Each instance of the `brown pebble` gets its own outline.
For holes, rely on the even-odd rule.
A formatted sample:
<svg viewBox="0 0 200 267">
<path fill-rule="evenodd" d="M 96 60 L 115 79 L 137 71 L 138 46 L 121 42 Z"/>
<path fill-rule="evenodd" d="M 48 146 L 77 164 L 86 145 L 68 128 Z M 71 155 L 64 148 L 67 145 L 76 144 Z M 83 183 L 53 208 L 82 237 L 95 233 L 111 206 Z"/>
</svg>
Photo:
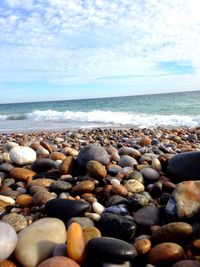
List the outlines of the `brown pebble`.
<svg viewBox="0 0 200 267">
<path fill-rule="evenodd" d="M 50 258 L 44 261 L 37 266 L 38 267 L 80 267 L 80 265 L 71 259 L 67 257 L 61 256 L 57 256 Z"/>
<path fill-rule="evenodd" d="M 74 161 L 73 157 L 71 156 L 67 156 L 63 161 L 60 166 L 59 169 L 62 175 L 63 174 L 71 174 L 73 169 Z"/>
<path fill-rule="evenodd" d="M 27 194 L 22 194 L 18 196 L 17 196 L 16 200 L 16 204 L 20 205 L 22 207 L 28 207 L 32 205 L 32 201 L 33 197 L 31 195 Z"/>
<path fill-rule="evenodd" d="M 11 177 L 18 180 L 23 180 L 28 181 L 26 180 L 30 177 L 33 177 L 37 174 L 34 171 L 23 168 L 17 167 L 18 168 L 13 168 L 10 172 Z"/>
<path fill-rule="evenodd" d="M 128 193 L 127 189 L 122 185 L 113 185 L 112 188 L 112 192 L 117 195 L 124 196 L 126 196 Z"/>
<path fill-rule="evenodd" d="M 89 180 L 84 180 L 86 181 L 82 181 L 74 186 L 71 191 L 72 194 L 89 193 L 93 191 L 95 187 L 94 182 Z"/>
<path fill-rule="evenodd" d="M 94 178 L 105 178 L 107 174 L 107 172 L 105 166 L 104 166 L 99 162 L 94 160 L 90 160 L 87 164 L 87 170 L 89 174 L 90 175 Z"/>
<path fill-rule="evenodd" d="M 146 238 L 144 238 L 137 240 L 134 244 L 134 246 L 136 249 L 139 255 L 140 254 L 146 254 L 151 248 L 151 242 L 150 240 Z"/>
<path fill-rule="evenodd" d="M 9 260 L 2 260 L 4 261 L 0 261 L 0 267 L 17 267 L 17 265 Z"/>
<path fill-rule="evenodd" d="M 62 160 L 63 161 L 66 157 L 63 153 L 59 152 L 52 152 L 49 156 L 50 159 L 55 160 Z"/>
<path fill-rule="evenodd" d="M 151 139 L 147 136 L 143 136 L 140 141 L 139 144 L 142 146 L 147 146 L 151 144 Z"/>
</svg>

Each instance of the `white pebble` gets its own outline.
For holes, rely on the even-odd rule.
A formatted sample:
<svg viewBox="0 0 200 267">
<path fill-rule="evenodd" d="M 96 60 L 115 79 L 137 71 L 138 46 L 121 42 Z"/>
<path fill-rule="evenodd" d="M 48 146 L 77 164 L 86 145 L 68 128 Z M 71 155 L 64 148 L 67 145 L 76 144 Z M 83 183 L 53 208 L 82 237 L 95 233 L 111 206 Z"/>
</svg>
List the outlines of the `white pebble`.
<svg viewBox="0 0 200 267">
<path fill-rule="evenodd" d="M 0 195 L 0 200 L 1 200 L 8 203 L 12 205 L 15 204 L 15 200 L 10 197 L 6 196 Z"/>
<path fill-rule="evenodd" d="M 120 185 L 120 181 L 118 179 L 114 178 L 112 179 L 110 180 L 112 181 L 110 181 L 113 186 L 117 186 Z"/>
<path fill-rule="evenodd" d="M 105 207 L 101 204 L 97 202 L 94 202 L 92 205 L 93 210 L 98 214 L 101 215 L 105 209 Z"/>
<path fill-rule="evenodd" d="M 101 216 L 99 214 L 95 213 L 86 212 L 84 215 L 86 217 L 92 220 L 92 221 L 96 221 L 96 222 L 100 220 L 101 218 Z"/>
</svg>

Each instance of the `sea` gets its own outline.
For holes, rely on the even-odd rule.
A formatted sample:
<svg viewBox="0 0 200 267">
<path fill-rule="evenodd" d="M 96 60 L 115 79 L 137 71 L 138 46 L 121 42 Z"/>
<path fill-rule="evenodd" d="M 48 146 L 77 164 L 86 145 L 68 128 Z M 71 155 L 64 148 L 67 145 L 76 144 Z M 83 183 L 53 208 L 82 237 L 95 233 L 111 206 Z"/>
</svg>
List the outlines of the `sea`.
<svg viewBox="0 0 200 267">
<path fill-rule="evenodd" d="M 191 92 L 171 93 L 144 95 L 91 99 L 71 100 L 36 102 L 22 103 L 0 104 L 0 132 L 20 132 L 44 130 L 68 130 L 80 128 L 107 127 L 140 127 L 138 128 L 165 126 L 180 127 L 200 127 L 200 91 L 193 91 Z"/>
</svg>

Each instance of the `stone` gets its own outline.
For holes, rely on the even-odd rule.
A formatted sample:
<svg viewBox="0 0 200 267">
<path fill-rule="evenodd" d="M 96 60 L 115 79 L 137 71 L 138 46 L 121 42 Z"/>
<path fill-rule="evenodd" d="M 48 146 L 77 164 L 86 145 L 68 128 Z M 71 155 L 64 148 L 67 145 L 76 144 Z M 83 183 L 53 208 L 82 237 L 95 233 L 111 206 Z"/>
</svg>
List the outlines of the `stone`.
<svg viewBox="0 0 200 267">
<path fill-rule="evenodd" d="M 140 139 L 139 144 L 142 146 L 147 146 L 151 144 L 151 140 L 148 136 L 144 136 Z"/>
<path fill-rule="evenodd" d="M 123 263 L 116 263 L 118 264 L 112 263 L 103 263 L 102 267 L 131 267 L 131 263 L 127 261 Z"/>
<path fill-rule="evenodd" d="M 73 156 L 67 156 L 63 161 L 60 166 L 59 169 L 59 170 L 61 173 L 62 174 L 72 174 L 73 167 L 74 165 L 74 161 Z"/>
<path fill-rule="evenodd" d="M 87 245 L 88 242 L 92 239 L 96 237 L 101 237 L 101 233 L 98 228 L 97 228 L 93 226 L 87 226 L 83 228 L 83 234 L 86 245 Z"/>
<path fill-rule="evenodd" d="M 14 167 L 11 163 L 3 162 L 5 163 L 0 164 L 0 171 L 6 172 L 10 172 Z"/>
<path fill-rule="evenodd" d="M 136 224 L 131 220 L 121 215 L 118 215 L 110 213 L 104 213 L 101 215 L 101 219 L 99 220 L 97 225 L 102 234 L 102 236 L 105 236 L 117 238 L 127 241 L 129 241 L 133 239 L 136 229 Z"/>
<path fill-rule="evenodd" d="M 193 231 L 193 229 L 191 225 L 187 223 L 183 222 L 173 222 L 162 226 L 154 231 L 153 230 L 152 239 L 155 241 L 160 242 L 158 243 L 165 242 L 172 242 L 181 241 L 185 238 L 187 238 L 191 236 Z"/>
<path fill-rule="evenodd" d="M 22 194 L 18 196 L 17 195 L 16 202 L 16 203 L 22 207 L 29 207 L 33 204 L 32 201 L 33 197 L 31 195 L 27 194 Z"/>
<path fill-rule="evenodd" d="M 85 241 L 82 229 L 80 225 L 78 223 L 74 222 L 68 227 L 67 234 L 67 253 L 70 258 L 79 263 L 82 264 L 85 258 Z M 78 243 L 78 247 L 77 245 Z"/>
<path fill-rule="evenodd" d="M 106 208 L 105 211 L 105 212 L 121 215 L 128 215 L 129 213 L 127 209 L 127 206 L 124 204 L 120 204 L 118 205 L 114 205 Z"/>
<path fill-rule="evenodd" d="M 56 256 L 65 256 L 66 258 L 67 254 L 67 245 L 64 243 L 59 243 L 61 244 L 57 244 L 54 248 L 52 255 L 53 257 Z"/>
<path fill-rule="evenodd" d="M 99 162 L 94 160 L 90 160 L 87 164 L 87 170 L 90 176 L 91 174 L 91 177 L 99 179 L 97 178 L 105 178 L 107 174 L 107 172 L 105 166 L 104 166 Z"/>
<path fill-rule="evenodd" d="M 152 168 L 150 168 L 146 167 L 148 168 L 143 168 L 141 171 L 142 174 L 144 178 L 148 180 L 154 180 L 152 181 L 157 180 L 158 180 L 160 176 L 159 172 L 156 170 Z"/>
<path fill-rule="evenodd" d="M 127 201 L 128 201 L 128 206 L 130 210 L 137 210 L 144 207 L 148 206 L 149 202 L 149 198 L 144 194 L 134 193 L 133 195 L 129 197 Z"/>
<path fill-rule="evenodd" d="M 11 160 L 17 164 L 18 165 L 25 165 L 32 164 L 36 159 L 37 158 L 36 153 L 32 148 L 24 146 L 15 146 L 17 147 L 13 147 L 10 151 L 10 156 Z"/>
<path fill-rule="evenodd" d="M 32 200 L 33 205 L 37 206 L 41 206 L 47 203 L 49 200 L 57 198 L 56 197 L 56 196 L 49 192 L 44 190 L 40 191 L 34 194 Z"/>
<path fill-rule="evenodd" d="M 44 172 L 55 168 L 56 169 L 57 167 L 56 162 L 54 160 L 46 158 L 42 158 L 38 159 L 33 163 L 32 168 L 35 172 Z"/>
<path fill-rule="evenodd" d="M 83 181 L 82 181 L 78 183 L 74 186 L 73 187 L 71 191 L 72 194 L 78 194 L 89 193 L 93 192 L 94 188 L 95 190 L 95 185 L 93 181 L 89 180 L 85 180 Z"/>
<path fill-rule="evenodd" d="M 103 205 L 98 202 L 94 202 L 93 204 L 92 202 L 92 207 L 95 213 L 99 214 L 100 215 L 104 212 L 105 208 Z"/>
<path fill-rule="evenodd" d="M 115 186 L 119 186 L 120 185 L 120 181 L 118 179 L 114 178 L 113 177 L 110 181 L 111 185 Z"/>
<path fill-rule="evenodd" d="M 138 164 L 138 162 L 133 157 L 126 155 L 122 155 L 120 158 L 119 163 L 118 161 L 118 165 L 122 167 L 122 168 L 127 167 L 133 167 L 133 166 Z"/>
<path fill-rule="evenodd" d="M 79 224 L 79 226 L 80 224 L 82 228 L 86 227 L 90 227 L 95 225 L 94 224 L 92 220 L 88 218 L 84 217 L 74 217 L 72 218 L 68 221 L 67 225 L 68 227 L 71 223 L 75 222 Z"/>
<path fill-rule="evenodd" d="M 151 164 L 152 168 L 158 171 L 161 171 L 162 170 L 162 166 L 159 160 L 160 159 L 155 158 L 153 160 L 152 158 L 152 163 Z"/>
<path fill-rule="evenodd" d="M 66 157 L 63 153 L 59 152 L 52 152 L 49 156 L 50 159 L 55 160 L 62 160 L 63 161 Z"/>
<path fill-rule="evenodd" d="M 137 256 L 137 252 L 133 245 L 129 244 L 129 243 L 119 239 L 107 237 L 98 237 L 90 240 L 87 245 L 86 249 L 86 253 L 88 260 L 93 262 L 93 266 L 97 266 L 98 263 L 107 262 L 115 263 L 119 263 L 127 261 L 133 261 L 136 256 Z"/>
<path fill-rule="evenodd" d="M 53 218 L 44 218 L 34 222 L 30 225 L 18 233 L 18 242 L 15 251 L 15 256 L 19 263 L 25 266 L 35 267 L 36 266 L 47 258 L 51 255 L 56 244 L 62 243 L 66 243 L 66 230 L 65 226 L 63 222 L 57 219 Z"/>
<path fill-rule="evenodd" d="M 172 267 L 200 267 L 200 262 L 196 260 L 181 260 L 183 261 L 179 261 L 172 265 Z"/>
<path fill-rule="evenodd" d="M 171 264 L 180 260 L 183 259 L 184 255 L 184 251 L 183 248 L 179 245 L 175 243 L 167 242 L 163 243 L 162 243 L 155 246 L 150 250 L 148 257 L 148 262 L 152 264 L 158 266 L 156 265 L 167 264 Z"/>
<path fill-rule="evenodd" d="M 128 200 L 125 198 L 121 196 L 117 195 L 112 195 L 108 200 L 106 204 L 107 204 L 107 207 L 117 205 L 124 204 L 128 204 Z"/>
<path fill-rule="evenodd" d="M 134 215 L 134 221 L 138 224 L 143 226 L 150 227 L 150 226 L 159 224 L 160 214 L 160 212 L 158 208 L 154 206 L 149 206 L 139 209 Z"/>
<path fill-rule="evenodd" d="M 33 171 L 28 169 L 22 168 L 16 167 L 18 168 L 15 168 L 11 169 L 10 173 L 11 177 L 12 177 L 17 180 L 21 180 L 26 181 L 30 178 L 32 178 L 37 174 Z"/>
<path fill-rule="evenodd" d="M 9 224 L 5 222 L 0 221 L 0 258 L 0 262 L 3 260 L 7 259 L 13 252 L 17 244 L 18 239 L 14 228 Z"/>
<path fill-rule="evenodd" d="M 37 158 L 39 158 L 48 157 L 49 155 L 49 151 L 42 147 L 43 148 L 40 148 L 36 150 Z"/>
<path fill-rule="evenodd" d="M 80 265 L 71 259 L 67 257 L 59 256 L 56 256 L 52 257 L 44 261 L 37 266 L 38 267 L 80 267 Z"/>
<path fill-rule="evenodd" d="M 23 215 L 14 213 L 12 213 L 5 215 L 2 219 L 2 221 L 7 223 L 11 225 L 15 230 L 17 232 L 18 232 L 25 228 L 26 226 L 27 228 L 27 221 L 25 217 Z"/>
<path fill-rule="evenodd" d="M 109 156 L 107 152 L 104 148 L 97 145 L 91 144 L 84 146 L 80 151 L 77 158 L 77 163 L 81 166 L 83 167 L 87 165 L 87 164 L 90 160 L 94 160 L 99 162 L 104 165 L 107 165 L 110 161 Z"/>
<path fill-rule="evenodd" d="M 102 217 L 98 214 L 97 213 L 85 212 L 84 216 L 90 219 L 95 222 L 98 222 L 101 218 Z"/>
<path fill-rule="evenodd" d="M 112 189 L 111 189 L 114 194 L 124 197 L 127 196 L 128 192 L 126 188 L 122 185 L 112 185 Z"/>
<path fill-rule="evenodd" d="M 27 184 L 27 188 L 29 189 L 33 186 L 40 186 L 46 188 L 50 187 L 50 186 L 54 181 L 53 179 L 45 178 L 38 178 L 40 179 L 36 179 Z"/>
<path fill-rule="evenodd" d="M 66 192 L 64 191 L 69 191 L 72 187 L 72 186 L 69 182 L 63 181 L 57 180 L 59 181 L 55 181 L 51 183 L 49 189 L 54 192 L 59 193 Z"/>
<path fill-rule="evenodd" d="M 193 152 L 189 152 L 181 153 L 172 157 L 168 162 L 167 170 L 168 172 L 171 176 L 174 181 L 175 178 L 175 182 L 178 179 L 182 181 L 185 180 L 200 180 L 200 151 L 197 151 Z"/>
<path fill-rule="evenodd" d="M 30 190 L 31 195 L 33 195 L 37 193 L 37 192 L 46 191 L 47 191 L 47 188 L 41 187 L 43 186 L 33 185 L 34 186 L 30 187 L 29 192 Z"/>
<path fill-rule="evenodd" d="M 2 201 L 8 203 L 10 205 L 14 205 L 15 204 L 15 200 L 12 198 L 7 196 L 1 195 L 0 196 L 0 201 Z"/>
<path fill-rule="evenodd" d="M 0 261 L 0 267 L 17 267 L 17 265 L 9 260 L 2 260 L 4 261 Z"/>
<path fill-rule="evenodd" d="M 52 153 L 53 151 L 52 145 L 47 142 L 48 141 L 43 140 L 40 142 L 40 146 L 41 145 L 46 149 L 50 152 L 48 153 Z"/>
<path fill-rule="evenodd" d="M 78 201 L 80 200 L 61 199 L 54 199 L 49 201 L 48 201 L 46 205 L 45 206 L 45 211 L 48 217 L 53 217 L 58 218 L 66 222 L 73 217 L 76 217 L 83 216 L 86 211 L 90 210 L 90 205 L 88 202 Z"/>
<path fill-rule="evenodd" d="M 127 180 L 124 185 L 125 189 L 126 188 L 128 192 L 135 193 L 139 193 L 144 192 L 144 190 L 145 188 L 143 184 L 138 181 L 134 179 L 129 179 L 131 180 Z"/>
<path fill-rule="evenodd" d="M 126 155 L 130 156 L 134 158 L 139 158 L 141 156 L 140 152 L 136 149 L 132 147 L 121 147 L 118 152 L 120 156 L 121 155 Z"/>
</svg>

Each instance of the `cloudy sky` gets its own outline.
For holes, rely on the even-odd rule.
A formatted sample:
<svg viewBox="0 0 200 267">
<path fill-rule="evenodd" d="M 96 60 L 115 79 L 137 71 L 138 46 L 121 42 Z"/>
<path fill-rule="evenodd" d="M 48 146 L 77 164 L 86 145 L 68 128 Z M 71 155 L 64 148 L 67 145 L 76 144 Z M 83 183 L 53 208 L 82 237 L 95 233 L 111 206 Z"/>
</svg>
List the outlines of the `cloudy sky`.
<svg viewBox="0 0 200 267">
<path fill-rule="evenodd" d="M 0 0 L 0 102 L 16 102 L 46 100 L 100 97 L 104 96 L 129 95 L 181 91 L 200 90 L 200 0 L 44 0 Z"/>
</svg>

